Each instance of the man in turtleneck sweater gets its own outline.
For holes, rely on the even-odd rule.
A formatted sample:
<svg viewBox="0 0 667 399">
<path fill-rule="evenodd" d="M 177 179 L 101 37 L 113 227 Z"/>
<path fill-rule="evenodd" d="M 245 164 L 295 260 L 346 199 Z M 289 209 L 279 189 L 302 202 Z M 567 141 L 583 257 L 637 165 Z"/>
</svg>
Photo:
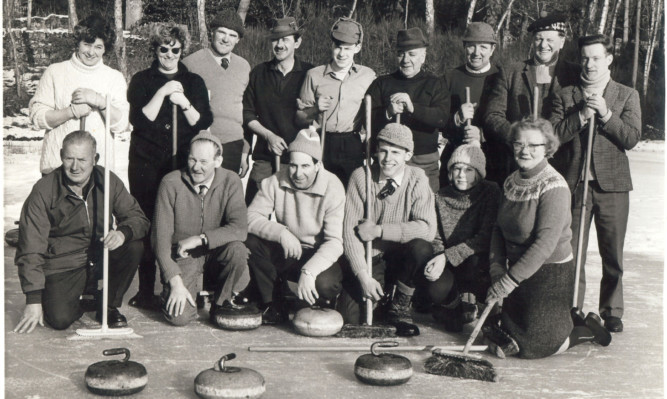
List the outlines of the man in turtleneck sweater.
<svg viewBox="0 0 667 399">
<path fill-rule="evenodd" d="M 497 43 L 495 32 L 491 26 L 483 22 L 473 22 L 468 27 L 463 38 L 463 42 L 466 58 L 465 64 L 448 71 L 445 77 L 445 84 L 451 96 L 450 119 L 444 131 L 444 135 L 448 142 L 441 156 L 440 185 L 444 186 L 449 184 L 447 166 L 454 150 L 463 144 L 471 144 L 482 148 L 486 159 L 486 173 L 487 179 L 502 185 L 503 174 L 496 172 L 500 169 L 497 165 L 497 154 L 502 154 L 506 144 L 491 139 L 483 140 L 482 126 L 483 122 L 482 118 L 487 107 L 489 92 L 499 74 L 499 69 L 490 62 Z M 466 88 L 470 93 L 470 98 L 466 102 Z"/>
<path fill-rule="evenodd" d="M 502 169 L 498 170 L 497 180 L 501 185 L 514 167 L 513 157 L 509 144 L 510 124 L 533 114 L 534 87 L 538 87 L 540 91 L 537 114 L 547 118 L 550 112 L 544 104 L 549 105 L 551 101 L 543 101 L 549 96 L 557 92 L 562 88 L 577 83 L 580 69 L 578 65 L 562 60 L 559 54 L 565 43 L 567 24 L 564 16 L 553 14 L 539 19 L 528 27 L 528 31 L 533 33 L 533 57 L 512 68 L 503 68 L 499 78 L 491 90 L 487 108 L 484 114 L 484 140 L 507 144 L 503 151 L 497 155 L 498 164 Z"/>
<path fill-rule="evenodd" d="M 437 192 L 439 188 L 439 174 L 438 131 L 446 125 L 449 114 L 449 94 L 442 80 L 430 73 L 421 70 L 426 58 L 426 48 L 429 44 L 419 27 L 401 30 L 397 33 L 397 61 L 399 68 L 396 72 L 380 77 L 367 89 L 372 98 L 373 118 L 373 130 L 375 134 L 400 115 L 400 123 L 409 127 L 413 134 L 414 152 L 409 164 L 423 169 L 428 177 L 430 186 L 433 192 Z"/>
<path fill-rule="evenodd" d="M 565 177 L 573 194 L 572 216 L 572 249 L 577 250 L 581 206 L 584 184 L 588 184 L 588 191 L 582 253 L 581 269 L 577 308 L 582 309 L 585 290 L 585 278 L 584 269 L 589 227 L 594 217 L 603 269 L 600 293 L 599 311 L 609 331 L 620 332 L 624 329 L 621 319 L 623 315 L 622 279 L 623 269 L 623 247 L 629 212 L 629 191 L 633 189 L 626 151 L 632 149 L 639 141 L 641 133 L 641 111 L 638 91 L 611 80 L 609 67 L 613 60 L 613 43 L 603 34 L 579 38 L 582 73 L 577 84 L 562 89 L 553 99 L 553 110 L 551 121 L 562 144 L 552 160 L 553 167 Z M 585 162 L 589 122 L 594 119 L 596 124 L 588 181 L 584 182 L 585 171 L 583 167 Z"/>
</svg>

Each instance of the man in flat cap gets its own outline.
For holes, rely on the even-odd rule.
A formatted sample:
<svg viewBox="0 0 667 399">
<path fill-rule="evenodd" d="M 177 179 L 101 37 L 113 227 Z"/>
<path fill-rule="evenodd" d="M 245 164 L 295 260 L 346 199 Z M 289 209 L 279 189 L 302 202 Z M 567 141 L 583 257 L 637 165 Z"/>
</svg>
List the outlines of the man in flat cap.
<svg viewBox="0 0 667 399">
<path fill-rule="evenodd" d="M 289 165 L 261 182 L 261 188 L 248 209 L 249 234 L 246 244 L 250 252 L 249 265 L 258 289 L 263 313 L 262 320 L 264 324 L 274 324 L 287 320 L 287 313 L 279 283 L 283 281 L 299 282 L 295 294 L 310 305 L 317 304 L 332 307 L 341 289 L 342 273 L 338 260 L 343 253 L 342 233 L 345 198 L 345 191 L 339 179 L 333 174 L 322 167 L 322 152 L 319 137 L 314 129 L 303 129 L 289 145 Z M 272 221 L 269 216 L 275 212 L 275 217 Z"/>
<path fill-rule="evenodd" d="M 400 123 L 411 129 L 415 148 L 409 165 L 421 167 L 426 173 L 431 189 L 435 192 L 439 190 L 438 141 L 439 129 L 444 128 L 448 119 L 450 107 L 450 97 L 443 80 L 422 69 L 426 56 L 426 49 L 429 44 L 422 31 L 418 27 L 405 30 L 400 30 L 397 35 L 397 61 L 399 68 L 396 72 L 378 78 L 370 87 L 368 91 L 372 98 L 373 118 L 373 131 L 377 132 L 400 116 Z"/>
<path fill-rule="evenodd" d="M 346 187 L 350 175 L 355 169 L 363 164 L 363 145 L 360 135 L 363 114 L 360 110 L 367 89 L 376 76 L 372 69 L 355 63 L 354 56 L 362 49 L 363 33 L 362 26 L 357 22 L 348 18 L 339 18 L 331 29 L 332 51 L 330 63 L 316 67 L 307 72 L 298 100 L 297 122 L 304 128 L 315 120 L 318 124 L 323 117 L 326 132 L 323 163 L 325 168 L 335 174 Z"/>
<path fill-rule="evenodd" d="M 486 157 L 486 179 L 497 182 L 501 177 L 497 175 L 496 153 L 504 151 L 505 144 L 491 139 L 485 140 L 482 130 L 484 113 L 487 107 L 489 93 L 499 74 L 499 68 L 491 63 L 491 58 L 496 48 L 497 40 L 494 30 L 489 24 L 482 22 L 472 22 L 468 27 L 462 40 L 466 58 L 464 64 L 447 72 L 445 76 L 445 85 L 450 94 L 451 104 L 449 121 L 444 131 L 444 136 L 448 141 L 441 157 L 442 164 L 440 178 L 441 186 L 449 184 L 447 168 L 448 162 L 455 149 L 462 144 L 469 144 L 481 147 Z M 466 91 L 469 91 L 470 98 L 466 100 Z"/>
<path fill-rule="evenodd" d="M 557 14 L 553 14 L 539 19 L 529 26 L 528 31 L 533 33 L 533 57 L 513 68 L 503 68 L 499 78 L 491 91 L 488 106 L 484 115 L 484 138 L 506 144 L 501 160 L 504 167 L 498 183 L 502 184 L 513 168 L 512 154 L 509 145 L 510 124 L 533 114 L 534 88 L 539 87 L 538 107 L 537 112 L 538 116 L 548 118 L 550 101 L 544 100 L 568 85 L 577 83 L 581 67 L 562 59 L 559 54 L 565 43 L 567 27 L 565 17 Z"/>
<path fill-rule="evenodd" d="M 250 204 L 257 192 L 261 181 L 275 172 L 274 158 L 281 155 L 280 162 L 285 166 L 289 162 L 287 147 L 294 139 L 299 130 L 294 120 L 297 108 L 297 99 L 307 71 L 314 66 L 295 57 L 295 52 L 302 43 L 301 33 L 293 17 L 286 18 L 276 19 L 268 36 L 274 57 L 271 61 L 259 64 L 250 72 L 250 81 L 243 97 L 243 111 L 244 123 L 247 127 L 246 139 L 250 144 L 254 133 L 258 138 L 253 150 L 253 165 L 246 188 L 246 203 Z"/>
<path fill-rule="evenodd" d="M 244 139 L 243 118 L 243 95 L 249 81 L 250 65 L 245 59 L 233 53 L 233 49 L 244 35 L 244 29 L 243 22 L 238 14 L 232 9 L 225 9 L 216 15 L 210 23 L 210 47 L 202 49 L 184 58 L 183 62 L 190 71 L 200 75 L 203 79 L 209 91 L 210 106 L 213 113 L 213 124 L 209 127 L 210 132 L 219 138 L 223 146 L 224 158 L 222 167 L 237 173 L 243 178 L 249 169 L 247 163 L 250 146 Z"/>
<path fill-rule="evenodd" d="M 237 174 L 219 167 L 223 161 L 223 147 L 218 137 L 207 131 L 202 131 L 191 140 L 187 168 L 168 173 L 160 183 L 155 211 L 152 239 L 157 261 L 165 281 L 162 294 L 164 315 L 167 321 L 176 326 L 183 326 L 197 318 L 196 294 L 203 288 L 215 290 L 209 314 L 211 322 L 215 323 L 217 311 L 228 313 L 245 309 L 245 299 L 239 295 L 247 286 L 250 280 L 247 262 L 248 252 L 244 244 L 247 234 L 247 209 L 243 200 L 243 191 L 241 181 Z"/>
<path fill-rule="evenodd" d="M 433 248 L 430 244 L 436 233 L 436 220 L 434 196 L 429 186 L 429 180 L 421 168 L 407 165 L 414 151 L 413 134 L 407 126 L 390 122 L 377 135 L 376 161 L 371 167 L 371 193 L 367 196 L 365 168 L 358 168 L 351 177 L 346 197 L 343 231 L 343 244 L 349 267 L 344 267 L 343 292 L 337 305 L 346 323 L 360 323 L 362 303 L 368 298 L 376 302 L 388 302 L 385 311 L 386 322 L 396 325 L 400 335 L 419 335 L 419 329 L 412 323 L 411 306 L 417 274 L 433 256 Z M 365 242 L 372 242 L 372 273 L 369 274 L 365 258 Z M 366 201 L 371 201 L 371 215 L 366 219 L 364 213 Z"/>
</svg>

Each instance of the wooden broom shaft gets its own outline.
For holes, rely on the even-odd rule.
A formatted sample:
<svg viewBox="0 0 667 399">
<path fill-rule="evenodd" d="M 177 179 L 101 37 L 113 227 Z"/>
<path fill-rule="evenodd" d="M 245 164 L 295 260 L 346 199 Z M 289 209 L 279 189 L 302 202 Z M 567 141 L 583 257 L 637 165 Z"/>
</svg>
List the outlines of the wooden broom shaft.
<svg viewBox="0 0 667 399">
<path fill-rule="evenodd" d="M 105 156 L 104 179 L 103 211 L 104 213 L 103 224 L 103 237 L 106 238 L 109 233 L 110 217 L 110 166 L 113 158 L 110 125 L 111 110 L 110 101 L 110 94 L 107 94 L 106 99 L 105 128 L 104 136 L 105 140 Z M 108 324 L 108 286 L 109 250 L 105 245 L 103 248 L 103 288 L 102 319 L 102 331 L 106 331 Z"/>
<path fill-rule="evenodd" d="M 357 346 L 354 345 L 350 346 L 262 346 L 248 347 L 248 351 L 253 352 L 370 352 L 370 346 Z M 409 346 L 383 347 L 381 352 L 421 351 L 432 351 L 437 349 L 446 351 L 459 352 L 464 349 L 464 345 L 447 345 L 443 346 L 427 345 L 421 346 Z M 487 349 L 487 345 L 476 345 L 470 347 L 469 351 L 479 352 Z"/>
<path fill-rule="evenodd" d="M 86 130 L 86 116 L 82 116 L 80 119 L 80 126 L 79 130 L 84 131 Z"/>
<path fill-rule="evenodd" d="M 488 302 L 483 312 L 480 316 L 477 323 L 466 344 L 463 351 L 463 355 L 466 355 L 470 351 L 473 346 L 473 343 L 477 337 L 486 319 L 494 306 L 498 301 L 496 298 L 489 303 Z"/>
<path fill-rule="evenodd" d="M 325 112 L 322 112 L 320 116 L 321 136 L 321 142 L 322 156 L 324 157 L 325 140 L 326 134 L 326 123 Z"/>
<path fill-rule="evenodd" d="M 279 172 L 280 170 L 280 166 L 281 162 L 280 157 L 279 155 L 275 155 L 274 158 L 275 168 L 276 172 Z"/>
<path fill-rule="evenodd" d="M 401 124 L 401 114 L 399 113 L 397 114 L 396 115 L 396 122 L 397 124 Z"/>
<path fill-rule="evenodd" d="M 539 104 L 539 99 L 540 91 L 538 86 L 534 86 L 533 101 L 533 121 L 537 120 L 539 116 L 538 108 Z"/>
<path fill-rule="evenodd" d="M 466 87 L 465 90 L 466 99 L 466 103 L 470 103 L 470 87 Z M 466 122 L 466 126 L 471 126 L 471 119 L 467 119 Z"/>
<path fill-rule="evenodd" d="M 364 99 L 365 100 L 366 122 L 366 205 L 366 218 L 371 220 L 371 185 L 372 181 L 371 174 L 371 120 L 372 112 L 371 95 L 366 95 Z M 367 271 L 372 278 L 372 241 L 365 242 L 365 251 Z M 366 324 L 372 325 L 373 307 L 372 299 L 368 298 L 366 300 Z"/>
</svg>

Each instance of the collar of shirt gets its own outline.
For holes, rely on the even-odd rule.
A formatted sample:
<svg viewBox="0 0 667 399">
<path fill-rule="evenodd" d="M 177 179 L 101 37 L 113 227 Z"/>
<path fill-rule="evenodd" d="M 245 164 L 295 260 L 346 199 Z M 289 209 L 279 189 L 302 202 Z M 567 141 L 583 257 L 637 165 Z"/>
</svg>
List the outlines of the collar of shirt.
<svg viewBox="0 0 667 399">
<path fill-rule="evenodd" d="M 400 187 L 403 178 L 405 174 L 405 168 L 404 166 L 400 173 L 393 177 L 392 178 L 397 188 Z M 381 185 L 385 185 L 388 179 L 384 174 L 380 168 L 379 184 Z"/>
<path fill-rule="evenodd" d="M 213 174 L 210 178 L 205 181 L 198 184 L 194 184 L 193 182 L 193 188 L 194 186 L 197 191 L 197 194 L 199 194 L 200 189 L 200 185 L 201 187 L 203 185 L 207 187 L 207 190 L 210 189 L 210 188 L 215 177 L 215 174 Z"/>
<path fill-rule="evenodd" d="M 309 188 L 305 189 L 298 189 L 294 187 L 289 177 L 289 168 L 283 168 L 278 172 L 277 177 L 278 178 L 280 187 L 289 190 L 296 192 L 301 192 L 308 193 L 316 195 L 323 197 L 325 196 L 328 184 L 326 176 L 324 176 L 325 172 L 323 168 L 321 168 L 316 177 L 314 182 Z"/>
<path fill-rule="evenodd" d="M 294 63 L 291 70 L 286 74 L 288 74 L 295 71 L 302 71 L 303 69 L 302 64 L 299 59 L 296 56 L 294 59 Z M 278 64 L 279 64 L 275 58 L 274 58 L 269 65 L 269 69 L 273 70 L 274 71 L 282 73 L 278 68 Z"/>
<path fill-rule="evenodd" d="M 488 63 L 486 66 L 479 70 L 472 70 L 467 64 L 465 65 L 466 71 L 472 74 L 482 74 L 488 72 L 491 68 L 491 63 Z"/>
<path fill-rule="evenodd" d="M 353 62 L 348 69 L 339 71 L 340 72 L 335 72 L 331 66 L 331 62 L 327 64 L 324 70 L 324 75 L 330 75 L 330 76 L 338 79 L 338 75 L 339 76 L 343 73 L 346 75 L 351 74 L 352 72 L 356 73 L 358 70 L 357 64 Z"/>
<path fill-rule="evenodd" d="M 231 52 L 225 56 L 217 56 L 213 51 L 209 49 L 209 52 L 213 58 L 214 58 L 218 65 L 220 65 L 223 58 L 226 58 L 228 61 L 230 65 L 231 63 Z"/>
</svg>

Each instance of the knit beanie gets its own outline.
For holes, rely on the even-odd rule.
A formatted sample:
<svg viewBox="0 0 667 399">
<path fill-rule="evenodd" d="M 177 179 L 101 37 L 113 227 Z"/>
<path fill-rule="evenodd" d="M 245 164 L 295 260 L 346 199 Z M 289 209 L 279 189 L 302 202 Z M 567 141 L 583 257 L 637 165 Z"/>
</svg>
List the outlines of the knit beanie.
<svg viewBox="0 0 667 399">
<path fill-rule="evenodd" d="M 201 130 L 198 134 L 191 139 L 190 144 L 194 143 L 195 141 L 204 140 L 210 141 L 213 142 L 222 152 L 222 144 L 219 138 L 211 133 L 207 130 Z"/>
<path fill-rule="evenodd" d="M 218 13 L 210 23 L 210 28 L 211 32 L 215 31 L 218 27 L 223 27 L 238 32 L 239 38 L 243 38 L 244 34 L 244 27 L 243 22 L 240 16 L 232 9 L 224 9 Z"/>
<path fill-rule="evenodd" d="M 406 149 L 412 152 L 414 149 L 414 144 L 411 130 L 407 126 L 397 123 L 389 123 L 378 133 L 377 140 L 381 140 Z"/>
<path fill-rule="evenodd" d="M 453 153 L 447 164 L 447 170 L 449 171 L 454 164 L 461 163 L 469 165 L 478 171 L 478 172 L 483 180 L 486 176 L 486 162 L 485 155 L 479 147 L 469 144 L 465 144 L 458 147 Z"/>
<path fill-rule="evenodd" d="M 319 135 L 313 129 L 302 129 L 297 135 L 295 139 L 289 144 L 288 149 L 289 152 L 301 152 L 309 155 L 318 161 L 322 161 L 322 152 Z"/>
</svg>

